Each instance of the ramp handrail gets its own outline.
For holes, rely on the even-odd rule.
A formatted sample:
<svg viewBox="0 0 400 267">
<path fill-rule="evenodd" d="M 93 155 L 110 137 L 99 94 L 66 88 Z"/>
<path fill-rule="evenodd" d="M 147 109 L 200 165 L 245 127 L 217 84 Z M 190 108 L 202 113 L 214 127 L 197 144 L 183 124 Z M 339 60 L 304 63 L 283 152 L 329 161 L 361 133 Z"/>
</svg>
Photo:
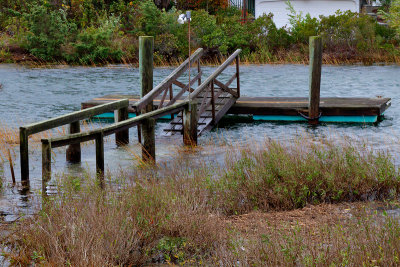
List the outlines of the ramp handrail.
<svg viewBox="0 0 400 267">
<path fill-rule="evenodd" d="M 144 96 L 137 102 L 132 105 L 136 109 L 136 113 L 138 113 L 143 109 L 157 97 L 163 93 L 160 104 L 159 103 L 158 108 L 174 104 L 187 90 L 191 92 L 194 90 L 190 87 L 197 81 L 200 81 L 199 84 L 201 83 L 201 78 L 202 72 L 200 69 L 200 59 L 204 52 L 202 48 L 198 48 L 190 57 L 190 65 L 193 65 L 196 61 L 198 65 L 198 72 L 196 76 L 191 80 L 191 84 L 187 85 L 182 83 L 177 80 L 189 67 L 189 58 L 187 59 L 167 77 L 159 84 L 155 87 L 147 94 Z M 177 95 L 173 96 L 172 85 L 174 84 L 182 88 L 182 89 Z M 166 105 L 164 102 L 169 92 L 169 101 Z"/>
<path fill-rule="evenodd" d="M 30 135 L 55 128 L 61 126 L 68 124 L 72 125 L 78 122 L 78 130 L 79 128 L 79 121 L 97 115 L 110 111 L 118 110 L 120 114 L 128 114 L 129 99 L 124 99 L 86 109 L 74 112 L 44 121 L 23 126 L 19 128 L 20 142 L 20 153 L 21 175 L 21 181 L 27 183 L 28 183 L 29 179 L 29 155 L 28 151 L 29 147 L 28 139 Z"/>
<path fill-rule="evenodd" d="M 104 137 L 125 130 L 142 123 L 151 118 L 156 119 L 165 115 L 175 113 L 189 108 L 189 101 L 183 101 L 183 102 L 175 104 L 140 115 L 136 117 L 115 123 L 109 126 L 80 133 L 71 134 L 59 137 L 42 139 L 42 190 L 44 197 L 46 193 L 46 185 L 51 176 L 51 149 L 68 145 L 78 144 L 92 140 L 95 140 L 96 144 L 96 172 L 100 181 L 100 186 L 103 187 L 104 183 Z"/>
<path fill-rule="evenodd" d="M 226 92 L 232 95 L 237 98 L 241 97 L 240 96 L 240 86 L 239 63 L 239 55 L 242 49 L 238 49 L 221 65 L 194 91 L 190 95 L 187 99 L 194 99 L 198 97 L 203 91 L 204 93 L 203 100 L 199 108 L 199 117 L 211 104 L 212 110 L 212 117 L 215 121 L 215 98 L 219 96 L 222 92 Z M 224 84 L 216 78 L 236 59 L 236 71 L 230 79 Z M 230 84 L 236 79 L 237 81 L 237 86 L 236 90 L 229 88 Z M 214 85 L 219 86 L 220 92 L 216 94 L 214 89 Z M 207 90 L 210 90 L 210 99 L 208 99 L 208 94 Z"/>
</svg>

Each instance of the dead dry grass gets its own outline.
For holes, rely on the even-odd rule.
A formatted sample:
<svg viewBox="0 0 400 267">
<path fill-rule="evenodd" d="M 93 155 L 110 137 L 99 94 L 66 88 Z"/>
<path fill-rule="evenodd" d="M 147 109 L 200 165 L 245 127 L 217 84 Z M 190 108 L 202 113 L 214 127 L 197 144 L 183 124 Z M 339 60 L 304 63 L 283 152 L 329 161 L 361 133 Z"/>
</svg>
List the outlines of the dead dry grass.
<svg viewBox="0 0 400 267">
<path fill-rule="evenodd" d="M 289 147 L 269 142 L 256 149 L 241 149 L 237 152 L 228 153 L 226 166 L 191 159 L 181 155 L 172 162 L 154 167 L 143 165 L 130 174 L 123 173 L 109 181 L 106 190 L 101 191 L 95 181 L 88 177 L 84 180 L 64 176 L 58 185 L 60 194 L 52 196 L 35 217 L 23 219 L 12 228 L 12 233 L 2 240 L 7 249 L 3 253 L 12 264 L 26 266 L 32 264 L 56 266 L 66 265 L 81 266 L 151 265 L 165 263 L 185 265 L 258 266 L 363 266 L 392 266 L 398 264 L 400 249 L 400 227 L 398 220 L 388 216 L 383 212 L 375 213 L 376 207 L 364 207 L 365 202 L 353 202 L 357 199 L 353 186 L 360 190 L 374 191 L 376 199 L 397 200 L 399 180 L 397 172 L 384 172 L 391 169 L 390 157 L 379 153 L 367 153 L 363 150 L 346 147 L 335 150 L 326 143 L 317 147 L 311 145 L 306 149 L 295 144 Z M 326 197 L 333 188 L 343 191 L 338 199 L 315 197 L 316 187 L 309 186 L 309 193 L 303 195 L 304 181 L 309 180 L 310 170 L 319 171 L 315 181 L 327 181 L 332 178 L 331 185 L 324 188 Z M 296 206 L 289 198 L 305 200 L 301 206 Z M 268 185 L 261 182 L 268 177 L 275 177 Z M 333 170 L 340 170 L 339 175 L 325 176 Z M 271 191 L 279 187 L 280 191 L 275 191 L 275 198 L 271 199 Z M 282 198 L 280 206 L 275 204 L 278 197 Z M 277 194 L 285 191 L 290 192 L 288 196 Z M 365 179 L 369 175 L 375 175 L 376 179 Z M 297 157 L 301 151 L 305 157 Z M 381 202 L 384 207 L 389 202 Z M 306 168 L 302 161 L 311 167 Z"/>
</svg>

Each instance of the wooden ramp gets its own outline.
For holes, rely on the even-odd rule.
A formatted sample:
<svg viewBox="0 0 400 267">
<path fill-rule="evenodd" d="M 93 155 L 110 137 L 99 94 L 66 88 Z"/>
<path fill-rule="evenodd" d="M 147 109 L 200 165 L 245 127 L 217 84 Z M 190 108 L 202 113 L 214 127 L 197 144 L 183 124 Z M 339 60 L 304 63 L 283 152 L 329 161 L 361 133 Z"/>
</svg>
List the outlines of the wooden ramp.
<svg viewBox="0 0 400 267">
<path fill-rule="evenodd" d="M 213 119 L 213 112 L 212 108 L 207 108 L 204 112 L 200 114 L 200 107 L 196 110 L 200 115 L 198 121 L 198 135 L 201 135 L 203 131 L 211 130 L 231 108 L 235 103 L 238 98 L 223 91 L 215 100 L 215 119 Z M 182 113 L 179 113 L 169 124 L 164 130 L 165 134 L 163 135 L 168 136 L 173 135 L 177 133 L 181 134 L 183 129 L 183 118 Z M 196 101 L 199 107 L 203 101 L 209 101 L 211 100 L 210 96 L 203 96 L 209 92 L 205 92 L 192 101 Z"/>
<path fill-rule="evenodd" d="M 235 51 L 228 59 L 195 90 L 190 95 L 187 99 L 197 104 L 197 117 L 198 115 L 197 129 L 198 135 L 201 135 L 203 131 L 211 130 L 232 107 L 240 96 L 239 62 L 238 57 L 240 50 Z M 172 120 L 164 130 L 164 136 L 170 136 L 176 134 L 183 134 L 183 116 L 182 112 Z M 236 72 L 226 83 L 220 82 L 217 78 L 236 58 Z M 236 88 L 229 87 L 236 79 Z"/>
</svg>

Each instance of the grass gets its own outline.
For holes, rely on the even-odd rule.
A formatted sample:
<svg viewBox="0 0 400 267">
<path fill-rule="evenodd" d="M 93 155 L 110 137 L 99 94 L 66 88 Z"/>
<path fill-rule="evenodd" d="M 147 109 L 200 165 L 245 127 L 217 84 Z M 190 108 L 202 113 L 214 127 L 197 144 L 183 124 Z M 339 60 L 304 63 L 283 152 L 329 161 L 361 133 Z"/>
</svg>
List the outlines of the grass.
<svg viewBox="0 0 400 267">
<path fill-rule="evenodd" d="M 389 201 L 396 201 L 400 184 L 399 174 L 390 155 L 383 152 L 374 152 L 367 147 L 355 147 L 350 144 L 339 145 L 328 142 L 318 144 L 302 141 L 283 145 L 273 141 L 267 141 L 263 146 L 236 150 L 232 147 L 223 165 L 191 160 L 185 154 L 168 163 L 153 167 L 141 165 L 133 173 L 114 176 L 104 191 L 100 190 L 95 181 L 89 178 L 82 186 L 76 186 L 76 179 L 64 179 L 59 184 L 61 194 L 53 196 L 43 206 L 39 213 L 16 224 L 12 232 L 3 242 L 7 249 L 2 253 L 12 264 L 25 266 L 31 264 L 58 266 L 62 265 L 85 266 L 148 265 L 158 263 L 197 265 L 260 265 L 309 266 L 344 265 L 351 266 L 398 265 L 400 249 L 400 226 L 397 220 L 387 216 L 371 213 L 366 209 L 349 216 L 346 208 L 329 204 L 371 199 Z M 292 216 L 309 210 L 313 217 L 306 222 L 302 216 Z"/>
</svg>

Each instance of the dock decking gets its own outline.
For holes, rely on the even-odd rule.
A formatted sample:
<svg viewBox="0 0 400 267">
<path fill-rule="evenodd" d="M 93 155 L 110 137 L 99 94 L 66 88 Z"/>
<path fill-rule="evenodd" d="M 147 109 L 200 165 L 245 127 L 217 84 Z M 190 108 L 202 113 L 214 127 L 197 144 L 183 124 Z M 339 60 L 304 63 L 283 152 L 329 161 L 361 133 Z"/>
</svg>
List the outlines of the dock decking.
<svg viewBox="0 0 400 267">
<path fill-rule="evenodd" d="M 253 97 L 241 96 L 232 107 L 228 110 L 227 114 L 245 114 L 252 115 L 259 120 L 288 121 L 292 121 L 303 120 L 299 113 L 308 109 L 308 98 L 304 97 Z M 376 118 L 382 115 L 391 104 L 391 98 L 346 98 L 328 97 L 326 98 L 321 98 L 320 105 L 320 110 L 325 121 L 330 121 L 328 117 L 344 117 L 339 120 L 334 121 L 349 122 L 362 121 L 353 119 L 356 117 L 372 117 L 365 122 L 373 122 L 371 119 L 376 121 Z M 102 97 L 96 98 L 82 103 L 82 109 L 95 106 L 124 98 L 129 98 L 130 105 L 140 99 L 139 96 L 131 95 L 107 95 Z M 161 99 L 155 99 L 153 104 L 157 106 Z M 135 112 L 130 108 L 129 112 Z"/>
</svg>

